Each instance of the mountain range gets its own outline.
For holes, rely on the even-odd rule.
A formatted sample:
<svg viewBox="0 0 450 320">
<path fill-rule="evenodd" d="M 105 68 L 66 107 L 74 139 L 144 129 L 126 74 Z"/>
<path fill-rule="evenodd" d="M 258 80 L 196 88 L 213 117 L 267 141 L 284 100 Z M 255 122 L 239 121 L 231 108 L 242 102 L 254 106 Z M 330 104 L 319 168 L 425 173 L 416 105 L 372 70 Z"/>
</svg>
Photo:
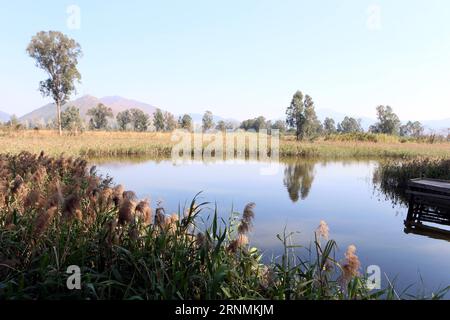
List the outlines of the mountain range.
<svg viewBox="0 0 450 320">
<path fill-rule="evenodd" d="M 157 107 L 149 104 L 130 99 L 125 98 L 118 96 L 110 96 L 99 98 L 89 95 L 85 95 L 75 100 L 68 102 L 62 106 L 62 111 L 66 110 L 69 106 L 74 106 L 78 108 L 80 112 L 80 116 L 84 119 L 88 119 L 87 112 L 88 110 L 95 107 L 100 103 L 101 103 L 111 108 L 115 118 L 118 113 L 127 109 L 136 108 L 141 110 L 150 115 L 151 115 L 156 111 Z M 42 122 L 46 123 L 56 117 L 56 109 L 55 104 L 51 103 L 34 110 L 18 119 L 23 123 L 27 122 L 32 123 Z M 188 113 L 192 118 L 194 123 L 201 123 L 203 114 L 195 113 Z M 237 120 L 231 119 L 227 119 L 217 115 L 213 115 L 213 119 L 216 123 L 221 120 L 233 122 L 238 122 Z"/>
<path fill-rule="evenodd" d="M 141 110 L 150 115 L 154 113 L 157 107 L 149 104 L 138 101 L 117 96 L 110 96 L 99 98 L 90 95 L 86 95 L 62 105 L 64 111 L 67 107 L 72 106 L 79 108 L 81 117 L 87 120 L 87 111 L 100 103 L 104 104 L 112 109 L 114 116 L 118 113 L 127 109 L 136 108 Z M 56 110 L 55 105 L 51 103 L 38 108 L 18 119 L 22 122 L 48 122 L 56 117 Z M 428 131 L 441 131 L 450 128 L 450 118 L 445 119 L 424 121 L 420 121 Z M 331 109 L 318 109 L 316 113 L 321 122 L 327 117 L 333 118 L 337 123 L 343 120 L 346 115 Z M 376 119 L 367 117 L 360 117 L 353 115 L 348 115 L 361 120 L 362 127 L 367 130 L 369 126 L 376 122 Z M 196 113 L 189 113 L 195 123 L 201 123 L 203 115 Z M 235 123 L 239 120 L 222 117 L 219 115 L 214 115 L 214 121 L 216 122 L 221 120 L 228 121 Z M 0 121 L 8 121 L 10 117 L 7 113 L 0 112 Z"/>
<path fill-rule="evenodd" d="M 157 110 L 155 106 L 137 101 L 116 96 L 109 96 L 101 98 L 97 98 L 89 95 L 85 95 L 75 100 L 65 103 L 62 107 L 62 111 L 66 110 L 70 106 L 74 106 L 78 108 L 80 112 L 80 116 L 84 119 L 88 118 L 87 113 L 88 110 L 95 107 L 100 103 L 101 103 L 111 108 L 115 117 L 118 113 L 127 109 L 136 108 L 141 110 L 149 114 L 153 114 Z M 24 122 L 48 122 L 56 117 L 56 108 L 54 103 L 50 103 L 32 111 L 19 118 L 19 121 Z"/>
</svg>

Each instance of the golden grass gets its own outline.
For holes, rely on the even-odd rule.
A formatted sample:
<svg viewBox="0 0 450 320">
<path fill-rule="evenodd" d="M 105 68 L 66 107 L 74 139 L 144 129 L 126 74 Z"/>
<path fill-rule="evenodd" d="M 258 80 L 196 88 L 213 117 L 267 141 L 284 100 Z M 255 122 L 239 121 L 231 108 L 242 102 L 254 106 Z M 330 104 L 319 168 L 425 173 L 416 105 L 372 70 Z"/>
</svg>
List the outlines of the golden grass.
<svg viewBox="0 0 450 320">
<path fill-rule="evenodd" d="M 22 131 L 0 133 L 0 147 L 3 153 L 9 153 L 16 154 L 22 151 L 28 151 L 32 153 L 43 151 L 50 155 L 59 155 L 63 153 L 68 156 L 103 157 L 137 155 L 155 157 L 170 157 L 172 147 L 175 142 L 171 142 L 171 133 L 141 132 L 87 132 L 77 135 L 71 135 L 67 133 L 61 137 L 54 131 L 46 130 L 26 130 Z M 280 148 L 280 156 L 310 157 L 384 157 L 413 158 L 419 156 L 429 156 L 450 158 L 450 143 L 442 143 L 390 142 L 346 141 L 330 141 L 323 138 L 313 142 L 297 142 L 289 137 L 281 139 Z"/>
<path fill-rule="evenodd" d="M 10 133 L 0 136 L 0 146 L 3 153 L 11 153 L 16 154 L 22 151 L 28 151 L 32 153 L 39 153 L 41 150 L 50 155 L 59 155 L 63 153 L 68 156 L 95 156 L 144 155 L 170 155 L 171 145 L 169 134 L 148 132 L 143 133 L 131 132 L 87 132 L 77 135 L 64 134 L 61 138 L 55 131 L 45 130 L 35 131 L 29 130 Z"/>
</svg>

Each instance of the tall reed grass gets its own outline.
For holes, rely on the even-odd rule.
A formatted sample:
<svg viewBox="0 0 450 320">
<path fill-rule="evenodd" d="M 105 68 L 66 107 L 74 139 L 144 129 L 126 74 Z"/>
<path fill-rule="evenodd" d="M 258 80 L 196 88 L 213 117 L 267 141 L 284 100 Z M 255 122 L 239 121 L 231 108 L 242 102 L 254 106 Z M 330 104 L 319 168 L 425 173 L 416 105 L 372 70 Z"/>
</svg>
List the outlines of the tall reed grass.
<svg viewBox="0 0 450 320">
<path fill-rule="evenodd" d="M 43 149 L 48 155 L 59 156 L 62 152 L 67 156 L 101 157 L 130 156 L 170 157 L 175 142 L 171 140 L 171 133 L 141 132 L 87 132 L 77 135 L 66 135 L 61 137 L 53 131 L 43 130 L 36 131 L 28 130 L 23 130 L 15 132 L 0 132 L 0 146 L 4 153 L 12 153 L 17 154 L 24 150 L 33 153 L 38 153 Z M 345 135 L 337 135 L 310 141 L 297 142 L 288 136 L 281 138 L 279 156 L 310 157 L 382 157 L 411 158 L 419 156 L 429 156 L 450 157 L 450 143 L 446 142 L 432 144 L 409 141 L 402 143 L 395 137 L 380 135 L 370 135 L 370 139 L 356 137 Z"/>
</svg>

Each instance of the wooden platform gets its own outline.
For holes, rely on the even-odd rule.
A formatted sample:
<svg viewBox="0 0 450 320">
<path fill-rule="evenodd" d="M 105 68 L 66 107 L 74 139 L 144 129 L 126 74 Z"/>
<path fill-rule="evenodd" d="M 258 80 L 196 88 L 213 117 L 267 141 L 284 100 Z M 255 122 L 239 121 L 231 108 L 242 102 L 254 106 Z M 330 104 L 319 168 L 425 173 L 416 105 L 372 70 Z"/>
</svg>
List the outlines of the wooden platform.
<svg viewBox="0 0 450 320">
<path fill-rule="evenodd" d="M 450 181 L 445 180 L 431 179 L 421 178 L 417 178 L 419 179 L 413 179 L 409 181 L 408 186 L 413 189 L 417 188 L 418 189 L 427 190 L 433 193 L 436 192 L 444 194 L 448 194 L 450 197 Z"/>
<path fill-rule="evenodd" d="M 414 202 L 434 202 L 435 204 L 450 208 L 450 181 L 433 179 L 428 179 L 420 178 L 410 180 L 408 184 L 408 190 L 405 192 L 410 195 L 410 199 Z"/>
<path fill-rule="evenodd" d="M 413 234 L 426 237 L 431 238 L 438 240 L 444 240 L 450 242 L 450 230 L 443 229 L 431 226 L 425 225 L 419 222 L 420 223 L 405 223 L 404 233 L 409 234 Z"/>
<path fill-rule="evenodd" d="M 410 197 L 408 214 L 405 223 L 405 232 L 425 235 L 430 237 L 448 240 L 450 239 L 450 231 L 441 229 L 424 224 L 425 223 L 430 223 L 443 226 L 450 226 L 450 181 L 431 179 L 420 178 L 409 180 L 407 192 Z"/>
</svg>

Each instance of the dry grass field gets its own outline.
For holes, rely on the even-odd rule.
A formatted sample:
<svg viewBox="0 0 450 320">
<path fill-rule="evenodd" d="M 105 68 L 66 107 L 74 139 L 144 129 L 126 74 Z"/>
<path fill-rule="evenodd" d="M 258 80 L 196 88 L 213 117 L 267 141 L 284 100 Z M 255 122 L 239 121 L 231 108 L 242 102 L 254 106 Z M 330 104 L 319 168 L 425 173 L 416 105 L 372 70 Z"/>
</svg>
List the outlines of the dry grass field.
<svg viewBox="0 0 450 320">
<path fill-rule="evenodd" d="M 172 146 L 176 143 L 171 138 L 171 133 L 144 132 L 96 132 L 90 131 L 75 135 L 67 133 L 61 137 L 54 131 L 46 130 L 23 130 L 10 132 L 0 132 L 0 143 L 1 153 L 7 153 L 16 154 L 22 151 L 27 151 L 38 154 L 41 150 L 50 155 L 57 155 L 93 157 L 107 157 L 135 155 L 153 157 L 167 157 L 171 155 Z M 298 142 L 289 137 L 280 139 L 280 156 L 309 157 L 377 157 L 412 158 L 420 156 L 450 158 L 450 143 L 446 142 L 429 143 L 407 142 L 396 139 L 390 139 L 379 142 L 352 140 L 341 141 L 322 138 L 312 142 Z"/>
</svg>

